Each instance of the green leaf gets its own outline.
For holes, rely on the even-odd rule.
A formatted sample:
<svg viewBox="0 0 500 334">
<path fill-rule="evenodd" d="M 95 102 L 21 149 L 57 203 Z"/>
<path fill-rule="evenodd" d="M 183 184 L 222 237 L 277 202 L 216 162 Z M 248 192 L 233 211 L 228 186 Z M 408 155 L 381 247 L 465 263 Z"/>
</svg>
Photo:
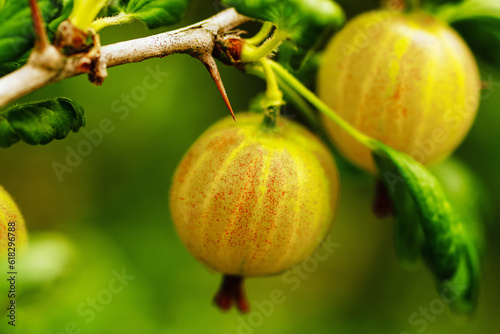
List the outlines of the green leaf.
<svg viewBox="0 0 500 334">
<path fill-rule="evenodd" d="M 464 321 L 470 319 L 475 313 L 477 306 L 480 288 L 481 272 L 481 266 L 479 261 L 479 257 L 475 249 L 469 245 L 466 245 L 463 251 L 463 256 L 456 274 L 451 280 L 438 283 L 438 288 L 440 292 L 447 291 L 451 292 L 450 301 L 450 306 L 455 315 L 460 315 Z"/>
<path fill-rule="evenodd" d="M 485 233 L 483 221 L 487 215 L 490 208 L 488 195 L 483 184 L 471 170 L 461 161 L 456 158 L 451 157 L 433 167 L 430 170 L 439 181 L 445 192 L 447 197 L 455 209 L 463 219 L 464 227 L 466 231 L 465 235 L 475 246 L 481 254 L 485 254 Z"/>
<path fill-rule="evenodd" d="M 443 20 L 447 21 L 449 23 L 473 18 L 488 17 L 498 19 L 500 19 L 500 1 L 496 0 L 465 0 L 455 4 L 447 5 L 440 7 L 437 16 Z"/>
<path fill-rule="evenodd" d="M 451 304 L 452 309 L 457 313 L 467 316 L 474 314 L 479 294 L 479 285 L 481 274 L 481 264 L 485 251 L 485 233 L 483 221 L 487 210 L 488 198 L 484 186 L 466 165 L 455 158 L 449 158 L 431 169 L 432 173 L 436 176 L 442 185 L 448 198 L 460 216 L 464 233 L 462 234 L 463 256 L 458 272 L 449 283 L 456 289 L 455 298 Z M 441 289 L 446 289 L 445 285 L 441 284 Z"/>
<path fill-rule="evenodd" d="M 500 67 L 500 1 L 496 0 L 465 0 L 457 4 L 445 5 L 440 7 L 435 11 L 437 16 L 441 19 L 451 24 L 463 37 L 476 55 L 482 58 L 493 66 Z"/>
<path fill-rule="evenodd" d="M 460 262 L 461 236 L 462 232 L 460 222 L 451 205 L 447 199 L 443 190 L 436 178 L 420 164 L 406 154 L 393 149 L 376 141 L 377 148 L 373 155 L 383 181 L 390 193 L 395 191 L 402 186 L 408 193 L 413 201 L 420 223 L 424 238 L 423 246 L 425 250 L 427 264 L 439 281 L 449 280 L 456 272 Z M 390 195 L 397 200 L 393 203 L 397 211 L 407 211 L 401 208 L 405 204 L 395 196 Z M 399 220 L 405 217 L 398 217 Z"/>
<path fill-rule="evenodd" d="M 297 0 L 222 0 L 223 4 L 230 7 L 235 7 L 237 11 L 244 15 L 260 20 L 273 22 L 278 25 L 285 25 L 281 28 L 290 28 L 294 25 L 301 25 L 310 23 L 319 25 L 332 24 L 342 25 L 344 19 L 344 15 L 341 9 L 335 2 L 328 0 L 308 0 L 310 1 Z M 302 20 L 307 22 L 299 22 Z"/>
<path fill-rule="evenodd" d="M 18 57 L 16 61 L 0 63 L 0 77 L 1 77 L 23 66 L 28 60 L 29 55 L 31 51 L 31 49 L 28 51 L 23 55 Z"/>
<path fill-rule="evenodd" d="M 424 9 L 425 9 L 432 12 L 439 11 L 440 7 L 452 4 L 457 4 L 464 1 L 465 0 L 426 0 L 421 4 Z"/>
<path fill-rule="evenodd" d="M 298 79 L 307 86 L 312 86 L 315 84 L 318 70 L 321 64 L 321 52 L 308 52 L 305 57 L 297 57 L 297 47 L 290 41 L 286 41 L 279 47 L 278 59 L 279 63 L 292 73 Z"/>
<path fill-rule="evenodd" d="M 31 12 L 27 1 L 13 0 L 7 0 L 0 11 L 0 63 L 11 62 L 15 62 L 28 51 L 33 47 L 34 41 L 33 25 L 31 16 Z M 58 17 L 62 8 L 62 0 L 39 0 L 38 2 L 45 22 L 51 22 L 54 18 Z"/>
<path fill-rule="evenodd" d="M 378 159 L 379 168 L 384 170 L 383 176 L 385 184 L 394 207 L 395 214 L 394 237 L 394 245 L 396 255 L 400 263 L 404 268 L 409 270 L 414 268 L 419 258 L 423 241 L 423 237 L 418 215 L 416 215 L 416 209 L 412 198 L 408 190 L 405 186 L 405 180 L 400 174 L 398 169 L 393 162 L 387 159 Z"/>
<path fill-rule="evenodd" d="M 463 0 L 428 9 L 432 12 L 440 19 L 449 23 L 459 32 L 469 45 L 475 54 L 494 66 L 500 67 L 500 1 L 496 0 Z"/>
<path fill-rule="evenodd" d="M 177 23 L 183 16 L 190 2 L 189 0 L 122 0 L 121 3 L 124 12 L 143 22 L 151 29 L 171 25 Z"/>
<path fill-rule="evenodd" d="M 46 144 L 55 139 L 62 139 L 66 137 L 70 131 L 76 132 L 85 125 L 84 109 L 76 102 L 67 98 L 57 98 L 48 100 L 19 104 L 14 106 L 0 113 L 0 147 L 6 148 L 21 140 L 31 145 Z"/>
<path fill-rule="evenodd" d="M 73 0 L 62 0 L 61 3 L 61 10 L 58 16 L 53 19 L 52 21 L 48 22 L 47 26 L 49 34 L 49 38 L 50 38 L 55 35 L 55 33 L 60 23 L 67 19 L 70 15 L 73 7 Z"/>
<path fill-rule="evenodd" d="M 455 28 L 465 40 L 476 56 L 482 59 L 489 64 L 497 68 L 500 68 L 500 20 L 489 17 L 477 17 L 471 19 L 458 21 L 453 23 L 453 28 Z"/>
<path fill-rule="evenodd" d="M 345 22 L 345 16 L 340 6 L 335 2 L 328 0 L 252 0 L 222 0 L 223 4 L 227 6 L 235 7 L 239 13 L 253 18 L 259 20 L 274 22 L 278 28 L 288 33 L 293 44 L 293 48 L 288 48 L 288 51 L 292 53 L 289 57 L 292 68 L 298 68 L 302 62 L 308 55 L 310 50 L 319 46 L 324 38 L 328 37 L 334 28 L 340 27 Z"/>
<path fill-rule="evenodd" d="M 416 252 L 419 245 L 422 256 L 435 276 L 440 294 L 450 306 L 453 312 L 465 319 L 469 319 L 475 312 L 478 300 L 481 271 L 481 257 L 484 252 L 484 238 L 482 226 L 481 204 L 484 200 L 484 195 L 479 189 L 478 182 L 466 168 L 455 160 L 446 161 L 434 168 L 434 173 L 437 178 L 421 165 L 406 154 L 395 150 L 379 142 L 374 141 L 373 155 L 380 174 L 390 194 L 396 213 L 397 225 L 400 230 L 396 229 L 396 240 L 400 240 L 399 245 L 396 241 L 396 251 L 404 264 L 416 262 Z"/>
</svg>

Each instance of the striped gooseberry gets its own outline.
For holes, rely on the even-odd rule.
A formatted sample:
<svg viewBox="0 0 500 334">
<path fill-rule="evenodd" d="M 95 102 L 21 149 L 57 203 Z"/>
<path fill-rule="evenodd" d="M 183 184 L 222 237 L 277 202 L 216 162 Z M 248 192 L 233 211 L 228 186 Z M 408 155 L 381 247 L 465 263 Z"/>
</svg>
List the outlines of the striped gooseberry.
<svg viewBox="0 0 500 334">
<path fill-rule="evenodd" d="M 16 281 L 15 277 L 12 273 L 17 272 L 18 268 L 19 257 L 24 249 L 27 242 L 27 234 L 24 220 L 19 209 L 13 199 L 4 188 L 0 185 L 0 257 L 5 264 L 1 267 L 5 269 L 1 273 L 0 291 L 4 292 L 3 296 L 0 300 L 3 304 L 16 297 Z"/>
<path fill-rule="evenodd" d="M 223 285 L 215 301 L 221 309 L 229 309 L 233 299 L 241 311 L 249 310 L 241 287 L 242 277 L 264 276 L 283 272 L 310 255 L 326 235 L 333 219 L 338 197 L 338 174 L 332 155 L 322 142 L 302 126 L 292 121 L 280 118 L 273 129 L 263 126 L 262 114 L 242 113 L 237 116 L 236 124 L 230 116 L 213 125 L 193 144 L 180 163 L 174 175 L 170 193 L 170 207 L 174 224 L 180 238 L 193 256 L 208 267 L 225 274 Z"/>
<path fill-rule="evenodd" d="M 365 134 L 408 154 L 423 164 L 429 164 L 440 160 L 448 155 L 460 144 L 472 125 L 479 104 L 480 80 L 476 62 L 468 47 L 458 34 L 449 26 L 422 12 L 408 14 L 386 11 L 379 11 L 363 14 L 354 19 L 331 40 L 326 49 L 319 72 L 318 83 L 318 94 L 325 103 L 353 126 Z M 324 118 L 325 125 L 342 153 L 351 161 L 366 170 L 374 172 L 375 168 L 370 152 L 338 126 L 328 119 Z"/>
</svg>

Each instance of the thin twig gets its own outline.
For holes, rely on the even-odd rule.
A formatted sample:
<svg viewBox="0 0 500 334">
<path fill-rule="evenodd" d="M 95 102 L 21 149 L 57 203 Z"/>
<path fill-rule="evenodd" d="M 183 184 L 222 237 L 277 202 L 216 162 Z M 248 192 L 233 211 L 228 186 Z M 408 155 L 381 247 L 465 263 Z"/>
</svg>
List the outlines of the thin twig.
<svg viewBox="0 0 500 334">
<path fill-rule="evenodd" d="M 211 54 L 214 48 L 214 43 L 216 35 L 225 33 L 250 19 L 237 13 L 233 8 L 229 8 L 204 21 L 176 30 L 133 40 L 126 41 L 104 46 L 100 50 L 99 57 L 91 60 L 100 71 L 107 68 L 124 64 L 137 62 L 156 57 L 162 57 L 176 53 L 186 53 L 198 58 L 203 54 Z M 82 74 L 81 65 L 82 61 L 88 62 L 87 54 L 78 54 L 64 58 L 50 45 L 47 52 L 42 59 L 33 59 L 33 53 L 27 64 L 21 68 L 5 76 L 0 79 L 0 107 L 18 99 L 23 96 L 40 88 L 67 78 Z"/>
</svg>

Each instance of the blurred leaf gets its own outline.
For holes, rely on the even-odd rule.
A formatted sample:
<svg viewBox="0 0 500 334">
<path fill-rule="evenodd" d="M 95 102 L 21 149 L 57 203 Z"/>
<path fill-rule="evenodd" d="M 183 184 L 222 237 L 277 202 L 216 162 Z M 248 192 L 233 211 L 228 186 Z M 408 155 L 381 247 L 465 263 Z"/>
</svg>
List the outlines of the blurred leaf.
<svg viewBox="0 0 500 334">
<path fill-rule="evenodd" d="M 65 20 L 70 16 L 73 6 L 73 0 L 63 0 L 61 1 L 62 5 L 62 9 L 59 15 L 53 20 L 47 24 L 48 29 L 49 37 L 50 38 L 55 35 L 55 33 L 60 23 Z"/>
<path fill-rule="evenodd" d="M 377 141 L 377 150 L 373 155 L 383 180 L 390 194 L 396 190 L 396 184 L 400 183 L 412 198 L 421 223 L 424 239 L 424 244 L 428 252 L 427 262 L 430 268 L 438 279 L 442 281 L 449 279 L 454 275 L 458 267 L 460 259 L 459 248 L 459 238 L 457 228 L 459 222 L 439 183 L 434 176 L 421 165 L 406 154 L 393 149 Z M 396 211 L 407 212 L 404 199 L 391 194 L 391 198 L 396 198 L 394 204 Z"/>
<path fill-rule="evenodd" d="M 457 3 L 440 7 L 437 14 L 441 19 L 451 23 L 462 20 L 474 18 L 485 17 L 495 18 L 500 20 L 500 1 L 496 0 L 465 0 Z"/>
<path fill-rule="evenodd" d="M 463 238 L 462 242 L 464 246 L 460 267 L 456 274 L 452 279 L 450 284 L 456 287 L 461 287 L 461 291 L 457 295 L 455 299 L 451 304 L 452 309 L 457 313 L 469 316 L 474 313 L 478 298 L 479 292 L 479 283 L 481 275 L 481 260 L 485 253 L 485 235 L 483 222 L 485 213 L 485 203 L 488 202 L 484 187 L 473 173 L 461 162 L 454 158 L 449 158 L 432 169 L 433 174 L 439 179 L 448 197 L 461 218 L 462 226 L 464 230 L 462 234 Z M 447 288 L 443 284 L 441 288 Z"/>
<path fill-rule="evenodd" d="M 25 55 L 19 57 L 17 61 L 0 63 L 0 77 L 1 77 L 23 66 L 27 61 L 31 50 L 30 50 L 25 53 Z"/>
<path fill-rule="evenodd" d="M 7 0 L 0 11 L 0 64 L 16 61 L 29 50 L 33 47 L 34 41 L 33 25 L 32 21 L 30 8 L 27 1 L 11 0 Z M 38 2 L 45 22 L 51 22 L 54 18 L 58 17 L 62 8 L 62 0 L 39 0 Z"/>
<path fill-rule="evenodd" d="M 441 291 L 448 289 L 453 292 L 453 299 L 450 304 L 451 309 L 454 313 L 462 316 L 467 320 L 475 313 L 479 296 L 480 274 L 481 270 L 480 269 L 479 257 L 475 249 L 470 244 L 466 244 L 463 252 L 464 256 L 461 261 L 459 268 L 456 274 L 450 281 L 438 283 L 438 289 Z"/>
<path fill-rule="evenodd" d="M 474 173 L 461 161 L 454 157 L 450 157 L 432 168 L 431 171 L 441 184 L 448 198 L 457 212 L 461 215 L 466 231 L 465 233 L 477 248 L 480 254 L 484 254 L 486 246 L 485 243 L 485 227 L 483 222 L 488 213 L 490 208 L 488 195 L 483 184 L 478 179 Z"/>
<path fill-rule="evenodd" d="M 395 150 L 376 141 L 376 148 L 373 154 L 377 166 L 391 197 L 397 216 L 396 253 L 403 258 L 403 264 L 416 261 L 416 248 L 421 244 L 421 254 L 437 280 L 438 288 L 441 294 L 451 291 L 452 298 L 447 297 L 454 313 L 467 318 L 473 315 L 477 306 L 481 268 L 480 253 L 484 246 L 484 241 L 478 223 L 482 220 L 477 208 L 480 195 L 474 195 L 475 182 L 470 173 L 465 168 L 453 163 L 443 164 L 435 173 L 444 177 L 446 187 L 442 187 L 437 178 L 421 165 L 406 154 Z"/>
<path fill-rule="evenodd" d="M 293 68 L 298 68 L 307 56 L 310 50 L 315 48 L 321 42 L 322 38 L 331 32 L 333 28 L 337 28 L 343 24 L 345 20 L 344 14 L 340 6 L 335 2 L 328 0 L 311 0 L 307 1 L 295 0 L 258 0 L 254 1 L 248 0 L 244 1 L 238 0 L 222 0 L 223 4 L 234 7 L 242 14 L 260 20 L 274 22 L 280 30 L 287 31 L 294 46 L 287 47 L 287 52 L 291 53 L 288 57 Z"/>
<path fill-rule="evenodd" d="M 317 72 L 321 63 L 322 52 L 316 52 L 316 46 L 312 49 L 303 57 L 299 57 L 296 55 L 297 47 L 290 41 L 286 41 L 279 47 L 278 62 L 289 71 L 306 86 L 312 87 L 316 82 Z"/>
<path fill-rule="evenodd" d="M 395 210 L 394 242 L 395 252 L 400 263 L 405 269 L 412 269 L 419 258 L 423 241 L 422 231 L 420 227 L 419 217 L 416 213 L 416 208 L 409 192 L 406 187 L 404 178 L 401 176 L 397 167 L 392 161 L 385 159 L 377 159 L 378 168 L 384 170 L 384 181 Z"/>
<path fill-rule="evenodd" d="M 456 4 L 443 5 L 435 11 L 437 16 L 441 19 L 451 24 L 464 38 L 476 55 L 480 56 L 494 66 L 500 66 L 500 1 L 496 0 L 465 0 Z"/>
<path fill-rule="evenodd" d="M 465 1 L 463 0 L 425 0 L 424 4 L 435 4 L 440 5 L 454 3 L 459 3 Z"/>
<path fill-rule="evenodd" d="M 422 3 L 422 7 L 432 12 L 437 11 L 442 7 L 448 5 L 457 4 L 462 2 L 465 0 L 427 0 Z"/>
<path fill-rule="evenodd" d="M 120 3 L 122 6 L 124 12 L 131 15 L 136 19 L 140 20 L 146 24 L 151 29 L 171 25 L 177 23 L 183 16 L 190 2 L 189 0 L 122 0 Z"/>
<path fill-rule="evenodd" d="M 55 139 L 62 139 L 66 137 L 70 131 L 76 132 L 85 125 L 84 109 L 76 102 L 67 98 L 56 98 L 48 100 L 19 104 L 12 107 L 0 113 L 0 147 L 6 148 L 21 140 L 31 145 L 46 144 Z"/>
<path fill-rule="evenodd" d="M 473 19 L 461 20 L 453 23 L 453 27 L 458 31 L 470 47 L 476 56 L 481 58 L 489 64 L 497 68 L 500 68 L 500 20 L 486 17 L 478 17 Z"/>
</svg>

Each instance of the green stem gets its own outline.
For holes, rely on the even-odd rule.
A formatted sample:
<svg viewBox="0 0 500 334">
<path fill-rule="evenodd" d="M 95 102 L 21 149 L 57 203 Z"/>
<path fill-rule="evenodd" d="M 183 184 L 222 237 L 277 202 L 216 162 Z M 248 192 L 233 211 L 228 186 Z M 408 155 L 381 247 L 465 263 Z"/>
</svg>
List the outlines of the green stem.
<svg viewBox="0 0 500 334">
<path fill-rule="evenodd" d="M 271 22 L 267 21 L 265 22 L 264 22 L 260 30 L 253 37 L 246 39 L 245 38 L 246 43 L 253 45 L 258 45 L 262 43 L 270 34 L 273 28 L 274 28 L 274 24 Z"/>
<path fill-rule="evenodd" d="M 266 95 L 268 99 L 274 102 L 282 102 L 282 93 L 278 85 L 276 76 L 270 65 L 270 60 L 266 59 L 263 59 L 259 62 L 261 63 L 266 80 L 267 87 L 266 88 Z"/>
<path fill-rule="evenodd" d="M 276 77 L 278 85 L 281 90 L 292 103 L 295 104 L 299 111 L 301 112 L 302 116 L 312 129 L 318 132 L 325 132 L 315 113 L 313 108 L 294 90 L 282 79 L 280 77 Z M 259 77 L 263 79 L 266 79 L 262 66 L 253 64 L 245 66 L 245 72 Z"/>
<path fill-rule="evenodd" d="M 280 110 L 283 103 L 283 96 L 277 82 L 276 76 L 274 72 L 271 67 L 268 59 L 265 58 L 260 61 L 266 81 L 266 103 L 267 107 L 265 110 L 265 114 L 263 124 L 268 128 L 274 128 L 278 119 Z"/>
<path fill-rule="evenodd" d="M 324 142 L 335 157 L 338 157 L 338 152 L 334 144 L 323 125 L 319 120 L 314 110 L 311 105 L 289 85 L 285 81 L 279 77 L 277 77 L 277 81 L 280 88 L 286 97 L 286 99 L 295 105 L 305 121 L 309 126 Z M 247 66 L 245 69 L 247 73 L 258 76 L 259 77 L 265 79 L 264 71 L 261 66 L 252 65 Z M 341 159 L 336 159 L 337 164 L 341 164 L 343 160 Z"/>
<path fill-rule="evenodd" d="M 280 78 L 278 78 L 278 82 L 280 87 L 287 98 L 289 100 L 295 105 L 309 126 L 323 141 L 327 146 L 333 155 L 337 156 L 337 150 L 330 137 L 327 133 L 324 127 L 318 119 L 312 107 L 291 87 L 284 81 Z"/>
<path fill-rule="evenodd" d="M 406 0 L 405 12 L 407 13 L 411 13 L 419 10 L 420 8 L 420 0 Z"/>
<path fill-rule="evenodd" d="M 130 23 L 133 21 L 133 16 L 129 14 L 123 13 L 125 12 L 120 12 L 118 15 L 110 17 L 105 17 L 99 18 L 93 21 L 90 26 L 93 29 L 97 32 L 106 27 Z"/>
<path fill-rule="evenodd" d="M 288 38 L 288 34 L 284 31 L 277 28 L 272 36 L 263 42 L 260 46 L 256 47 L 246 43 L 245 44 L 241 53 L 241 61 L 246 63 L 258 61 L 266 57 L 274 51 L 284 40 Z"/>
<path fill-rule="evenodd" d="M 274 72 L 294 90 L 308 101 L 316 108 L 332 120 L 359 142 L 371 150 L 376 148 L 374 140 L 360 132 L 343 119 L 333 111 L 313 93 L 309 90 L 298 80 L 279 64 L 273 61 L 269 60 L 269 63 Z"/>
<path fill-rule="evenodd" d="M 280 88 L 286 96 L 300 111 L 302 116 L 309 125 L 313 129 L 317 132 L 325 132 L 315 113 L 313 108 L 294 90 L 282 79 L 278 77 L 277 79 L 279 84 Z"/>
</svg>

